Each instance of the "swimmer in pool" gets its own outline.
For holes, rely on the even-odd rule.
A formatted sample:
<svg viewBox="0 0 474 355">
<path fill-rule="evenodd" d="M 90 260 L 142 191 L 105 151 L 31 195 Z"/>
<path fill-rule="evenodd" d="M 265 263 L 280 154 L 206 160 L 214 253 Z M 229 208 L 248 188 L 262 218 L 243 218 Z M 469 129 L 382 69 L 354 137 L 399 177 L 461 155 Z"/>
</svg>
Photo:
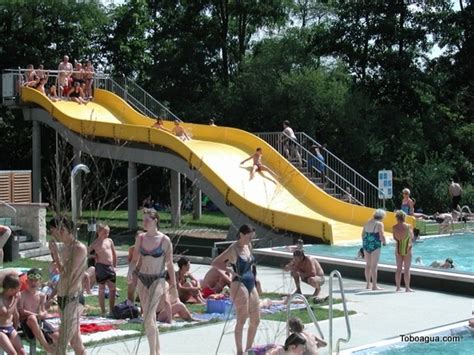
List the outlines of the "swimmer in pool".
<svg viewBox="0 0 474 355">
<path fill-rule="evenodd" d="M 433 261 L 430 265 L 430 267 L 435 268 L 449 269 L 454 268 L 454 264 L 452 259 L 451 258 L 447 258 L 444 262 L 442 261 Z"/>
</svg>

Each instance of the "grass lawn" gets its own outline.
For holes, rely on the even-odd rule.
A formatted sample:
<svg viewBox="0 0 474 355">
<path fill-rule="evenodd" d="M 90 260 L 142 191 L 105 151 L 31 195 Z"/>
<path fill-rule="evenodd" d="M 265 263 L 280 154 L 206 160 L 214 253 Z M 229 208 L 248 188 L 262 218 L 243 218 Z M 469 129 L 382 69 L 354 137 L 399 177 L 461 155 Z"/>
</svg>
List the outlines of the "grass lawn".
<svg viewBox="0 0 474 355">
<path fill-rule="evenodd" d="M 220 212 L 215 212 L 203 211 L 201 220 L 193 220 L 192 213 L 182 211 L 182 225 L 179 229 L 207 228 L 224 230 L 228 230 L 231 225 L 230 219 Z M 87 210 L 82 212 L 82 217 L 79 222 L 86 224 L 89 218 L 94 217 L 99 221 L 109 224 L 113 228 L 128 228 L 128 211 L 124 210 L 108 211 L 93 211 Z M 160 228 L 171 228 L 171 212 L 159 211 L 160 219 Z M 140 226 L 144 215 L 143 214 L 138 211 L 138 220 Z"/>
<path fill-rule="evenodd" d="M 5 263 L 4 268 L 14 267 L 19 268 L 30 268 L 35 267 L 43 270 L 43 281 L 47 282 L 47 271 L 49 264 L 48 262 L 28 259 L 20 259 L 13 262 Z M 88 315 L 95 316 L 100 316 L 100 311 L 98 301 L 98 297 L 92 296 L 86 297 L 86 310 Z M 118 291 L 120 296 L 116 300 L 116 304 L 125 300 L 127 295 L 127 281 L 125 277 L 117 276 L 117 283 Z M 316 305 L 310 304 L 315 314 L 318 321 L 324 320 L 328 318 L 328 310 L 321 307 L 328 304 L 326 303 Z M 312 321 L 307 313 L 306 309 L 290 311 L 291 316 L 297 316 L 305 323 L 311 323 Z M 262 315 L 262 319 L 267 320 L 272 320 L 286 322 L 286 311 L 267 315 Z M 140 332 L 143 337 L 143 331 L 142 324 L 130 323 L 118 325 L 118 329 L 127 330 L 135 330 Z M 205 313 L 205 305 L 191 305 L 186 305 L 190 311 L 196 313 Z M 277 293 L 264 293 L 261 298 L 267 298 L 279 300 L 285 295 Z M 107 339 L 107 343 L 136 336 L 132 336 Z M 171 328 L 160 329 L 160 332 L 166 332 L 184 328 Z M 337 317 L 343 316 L 343 312 L 338 310 L 334 310 L 334 316 Z M 94 343 L 87 343 L 88 347 L 104 342 L 96 342 Z M 334 300 L 334 303 L 340 303 L 342 300 Z M 108 309 L 108 301 L 106 298 L 106 309 Z M 201 326 L 199 325 L 189 325 L 188 327 Z M 350 310 L 349 314 L 356 314 Z M 203 324 L 209 324 L 209 322 Z"/>
</svg>

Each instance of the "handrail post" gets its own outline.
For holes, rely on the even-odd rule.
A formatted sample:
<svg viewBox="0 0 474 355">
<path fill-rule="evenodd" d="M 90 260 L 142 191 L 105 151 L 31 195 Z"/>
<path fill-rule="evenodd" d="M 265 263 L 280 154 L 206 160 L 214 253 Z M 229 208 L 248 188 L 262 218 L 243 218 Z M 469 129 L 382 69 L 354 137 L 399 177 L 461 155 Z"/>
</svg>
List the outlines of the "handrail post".
<svg viewBox="0 0 474 355">
<path fill-rule="evenodd" d="M 343 285 L 342 280 L 342 276 L 338 270 L 333 270 L 329 276 L 329 336 L 328 353 L 332 355 L 333 343 L 333 278 L 336 277 L 339 283 L 339 287 L 341 294 L 342 301 L 347 332 L 347 338 L 339 338 L 336 343 L 336 350 L 337 354 L 339 353 L 340 343 L 342 342 L 347 343 L 351 338 L 351 329 L 349 320 L 347 307 Z"/>
<path fill-rule="evenodd" d="M 288 322 L 289 318 L 291 309 L 291 303 L 294 299 L 298 299 L 302 301 L 305 305 L 307 311 L 309 315 L 316 327 L 318 331 L 321 338 L 324 339 L 324 336 L 312 309 L 307 300 L 306 297 L 301 294 L 293 293 L 295 294 L 290 295 L 287 300 L 287 337 L 289 334 Z"/>
</svg>

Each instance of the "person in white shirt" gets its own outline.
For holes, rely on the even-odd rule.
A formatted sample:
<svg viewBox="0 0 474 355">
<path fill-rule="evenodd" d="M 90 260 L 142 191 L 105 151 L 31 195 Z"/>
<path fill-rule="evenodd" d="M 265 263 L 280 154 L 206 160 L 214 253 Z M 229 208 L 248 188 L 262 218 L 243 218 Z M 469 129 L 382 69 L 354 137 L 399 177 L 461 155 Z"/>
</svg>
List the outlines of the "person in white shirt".
<svg viewBox="0 0 474 355">
<path fill-rule="evenodd" d="M 296 156 L 300 165 L 302 164 L 302 159 L 300 154 L 297 148 L 297 138 L 293 130 L 290 126 L 290 122 L 286 119 L 283 123 L 283 141 L 282 139 L 283 145 L 283 151 L 287 159 L 291 159 L 292 156 Z"/>
</svg>

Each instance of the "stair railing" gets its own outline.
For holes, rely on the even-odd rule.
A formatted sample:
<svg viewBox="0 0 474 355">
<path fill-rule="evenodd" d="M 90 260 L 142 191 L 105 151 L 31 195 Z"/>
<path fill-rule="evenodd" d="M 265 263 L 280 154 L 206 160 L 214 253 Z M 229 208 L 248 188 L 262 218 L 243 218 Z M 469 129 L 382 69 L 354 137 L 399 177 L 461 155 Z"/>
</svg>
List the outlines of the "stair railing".
<svg viewBox="0 0 474 355">
<path fill-rule="evenodd" d="M 0 199 L 0 204 L 1 204 L 12 210 L 14 213 L 13 225 L 17 225 L 17 211 L 15 207 L 14 207 L 10 204 L 5 201 L 1 200 Z"/>
<path fill-rule="evenodd" d="M 379 199 L 379 196 L 385 196 L 384 191 L 371 182 L 361 174 L 338 157 L 328 149 L 324 147 L 321 152 L 325 159 L 326 164 L 332 168 L 339 175 L 350 181 L 352 185 L 357 187 L 357 188 L 365 193 L 365 198 L 364 205 L 366 206 L 375 208 L 385 204 L 385 199 Z M 317 145 L 322 146 L 321 144 L 304 132 L 296 132 L 295 135 L 300 143 L 306 146 Z"/>
<path fill-rule="evenodd" d="M 325 180 L 334 187 L 335 193 L 342 197 L 345 193 L 348 186 L 351 190 L 352 202 L 361 205 L 365 205 L 365 192 L 361 190 L 350 181 L 339 174 L 326 163 L 318 160 L 317 157 L 304 146 L 297 142 L 290 142 L 297 148 L 289 149 L 290 156 L 292 154 L 292 150 L 296 150 L 300 156 L 303 164 L 302 169 L 312 176 L 316 175 L 321 177 L 322 180 Z M 253 133 L 264 140 L 283 155 L 284 155 L 284 140 L 286 137 L 280 132 L 258 132 L 260 133 Z M 318 171 L 318 165 L 322 166 L 324 171 Z"/>
</svg>

